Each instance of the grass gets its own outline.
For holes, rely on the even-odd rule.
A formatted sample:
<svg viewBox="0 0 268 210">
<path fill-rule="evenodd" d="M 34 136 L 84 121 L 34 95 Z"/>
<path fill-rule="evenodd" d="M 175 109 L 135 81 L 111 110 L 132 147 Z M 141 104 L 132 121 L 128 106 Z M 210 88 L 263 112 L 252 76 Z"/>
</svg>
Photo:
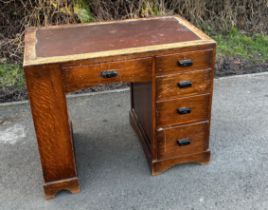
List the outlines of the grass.
<svg viewBox="0 0 268 210">
<path fill-rule="evenodd" d="M 217 42 L 217 50 L 218 56 L 240 57 L 241 58 L 248 59 L 254 62 L 259 62 L 268 61 L 268 36 L 266 35 L 260 34 L 256 34 L 252 36 L 247 35 L 240 32 L 237 29 L 233 28 L 229 34 L 225 35 L 217 35 L 213 37 Z"/>
<path fill-rule="evenodd" d="M 3 91 L 4 91 L 10 88 L 18 90 L 20 90 L 24 89 L 25 86 L 23 72 L 21 65 L 15 64 L 0 64 L 0 90 Z"/>
</svg>

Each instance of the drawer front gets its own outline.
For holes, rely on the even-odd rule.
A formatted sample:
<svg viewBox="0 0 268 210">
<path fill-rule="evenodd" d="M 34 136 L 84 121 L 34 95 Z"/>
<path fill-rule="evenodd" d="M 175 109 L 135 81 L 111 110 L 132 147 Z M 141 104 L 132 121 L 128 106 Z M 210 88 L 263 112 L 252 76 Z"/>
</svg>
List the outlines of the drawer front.
<svg viewBox="0 0 268 210">
<path fill-rule="evenodd" d="M 104 83 L 121 82 L 144 82 L 151 81 L 152 75 L 152 58 L 144 58 L 142 59 L 128 60 L 124 61 L 107 63 L 103 63 L 91 65 L 87 65 L 73 66 L 63 67 L 63 77 L 66 91 L 68 92 L 88 87 L 95 85 Z"/>
<path fill-rule="evenodd" d="M 171 158 L 179 156 L 194 154 L 203 152 L 208 149 L 209 135 L 209 123 L 205 123 L 193 124 L 189 125 L 173 127 L 169 129 L 165 129 L 159 132 L 157 137 L 158 139 L 158 148 L 159 146 L 158 153 L 159 159 L 164 159 Z"/>
<path fill-rule="evenodd" d="M 162 77 L 157 78 L 157 95 L 158 99 L 170 98 L 174 97 L 187 96 L 195 94 L 206 93 L 208 93 L 211 89 L 211 77 L 212 77 L 210 68 L 206 70 L 192 71 L 191 71 L 180 74 L 173 75 Z"/>
<path fill-rule="evenodd" d="M 166 126 L 170 125 L 188 123 L 207 120 L 209 119 L 210 111 L 210 105 L 211 95 L 209 94 L 204 94 L 206 95 L 202 95 L 191 97 L 183 98 L 175 100 L 162 102 L 158 102 L 157 105 L 157 118 L 158 126 Z"/>
<path fill-rule="evenodd" d="M 186 71 L 190 70 L 205 69 L 211 67 L 213 55 L 213 53 L 212 49 L 207 50 L 193 51 L 182 53 L 174 54 L 170 55 L 160 56 L 156 58 L 156 70 L 158 75 L 174 73 L 181 71 L 188 70 Z"/>
</svg>

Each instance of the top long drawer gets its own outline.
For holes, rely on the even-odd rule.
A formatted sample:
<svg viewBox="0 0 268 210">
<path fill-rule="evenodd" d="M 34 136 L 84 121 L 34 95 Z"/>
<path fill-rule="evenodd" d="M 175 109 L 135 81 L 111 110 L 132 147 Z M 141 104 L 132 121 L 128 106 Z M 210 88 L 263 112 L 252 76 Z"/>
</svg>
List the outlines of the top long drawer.
<svg viewBox="0 0 268 210">
<path fill-rule="evenodd" d="M 213 54 L 213 50 L 211 49 L 206 49 L 208 50 L 191 51 L 182 53 L 167 55 L 161 56 L 157 56 L 156 59 L 156 70 L 158 75 L 166 74 L 175 73 L 179 71 L 190 70 L 205 69 L 211 67 L 212 63 Z"/>
<path fill-rule="evenodd" d="M 137 59 L 106 63 L 93 64 L 89 65 L 83 65 L 67 66 L 63 67 L 63 78 L 65 86 L 65 91 L 68 92 L 77 90 L 95 85 L 104 83 L 119 82 L 144 82 L 151 81 L 152 73 L 152 58 L 144 58 L 140 59 Z"/>
</svg>

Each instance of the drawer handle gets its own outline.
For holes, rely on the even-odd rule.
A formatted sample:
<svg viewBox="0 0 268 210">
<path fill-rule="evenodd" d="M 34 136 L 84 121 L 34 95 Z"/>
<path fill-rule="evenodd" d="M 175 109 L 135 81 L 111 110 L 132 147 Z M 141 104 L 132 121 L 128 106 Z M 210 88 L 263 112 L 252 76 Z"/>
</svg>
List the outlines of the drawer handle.
<svg viewBox="0 0 268 210">
<path fill-rule="evenodd" d="M 183 67 L 188 67 L 193 65 L 193 63 L 191 59 L 183 59 L 185 60 L 181 60 L 177 61 L 177 65 Z"/>
<path fill-rule="evenodd" d="M 183 114 L 187 114 L 191 113 L 191 108 L 186 107 L 182 107 L 177 109 L 177 113 L 183 115 Z"/>
<path fill-rule="evenodd" d="M 102 71 L 101 74 L 102 77 L 105 78 L 112 78 L 118 76 L 118 75 L 117 71 L 113 70 L 105 70 L 107 71 Z"/>
<path fill-rule="evenodd" d="M 182 139 L 178 139 L 177 141 L 177 145 L 180 146 L 186 146 L 191 144 L 191 140 L 188 138 L 184 138 Z"/>
<path fill-rule="evenodd" d="M 182 81 L 178 83 L 177 82 L 177 86 L 180 88 L 185 88 L 192 87 L 192 82 L 190 81 L 184 80 L 186 81 Z"/>
</svg>

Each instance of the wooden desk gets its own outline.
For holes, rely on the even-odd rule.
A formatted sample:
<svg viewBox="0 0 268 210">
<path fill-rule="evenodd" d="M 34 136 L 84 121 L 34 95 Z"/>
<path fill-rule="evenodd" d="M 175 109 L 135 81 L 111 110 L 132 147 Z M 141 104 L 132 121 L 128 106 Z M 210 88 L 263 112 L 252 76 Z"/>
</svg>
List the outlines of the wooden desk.
<svg viewBox="0 0 268 210">
<path fill-rule="evenodd" d="M 130 122 L 138 135 L 149 163 L 153 176 L 158 174 L 177 164 L 192 162 L 201 163 L 206 163 L 210 160 L 209 141 L 209 134 L 211 105 L 215 57 L 215 42 L 210 38 L 182 18 L 173 16 L 110 22 L 61 26 L 54 26 L 43 28 L 29 28 L 26 33 L 25 38 L 24 67 L 32 113 L 44 176 L 44 190 L 47 198 L 52 198 L 58 191 L 65 189 L 74 193 L 79 191 L 79 184 L 74 153 L 71 122 L 68 116 L 65 94 L 74 91 L 96 85 L 100 83 L 121 82 L 129 82 L 131 86 L 131 99 Z"/>
</svg>

